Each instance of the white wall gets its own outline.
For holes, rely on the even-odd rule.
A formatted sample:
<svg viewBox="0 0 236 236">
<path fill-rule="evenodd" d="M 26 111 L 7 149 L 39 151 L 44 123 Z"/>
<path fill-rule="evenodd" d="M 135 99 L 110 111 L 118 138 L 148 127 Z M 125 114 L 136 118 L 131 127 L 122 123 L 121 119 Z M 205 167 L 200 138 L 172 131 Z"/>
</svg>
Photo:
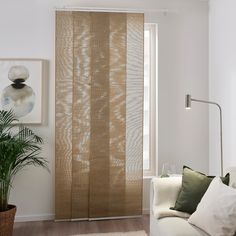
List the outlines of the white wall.
<svg viewBox="0 0 236 236">
<path fill-rule="evenodd" d="M 172 14 L 160 17 L 156 19 L 159 24 L 159 95 L 158 99 L 159 113 L 158 121 L 159 129 L 158 137 L 159 143 L 158 161 L 160 171 L 163 163 L 167 162 L 171 162 L 176 164 L 178 172 L 182 171 L 182 166 L 187 165 L 204 172 L 208 172 L 208 107 L 201 104 L 193 104 L 193 109 L 190 111 L 185 110 L 185 94 L 190 93 L 196 98 L 208 99 L 208 7 L 207 2 L 197 1 L 185 1 L 185 6 L 180 10 L 179 14 Z"/>
<path fill-rule="evenodd" d="M 235 28 L 236 16 L 235 12 L 236 8 L 236 0 L 210 0 L 209 27 L 209 75 L 210 73 L 209 82 L 209 96 L 212 101 L 216 101 L 221 104 L 223 111 L 223 127 L 224 163 L 225 169 L 230 166 L 236 166 L 236 91 L 236 32 Z M 219 125 L 218 113 L 217 109 L 212 109 L 210 113 L 210 171 L 213 175 L 219 173 L 220 167 L 220 162 Z"/>
<path fill-rule="evenodd" d="M 159 29 L 159 136 L 159 159 L 158 163 L 160 168 L 164 162 L 171 162 L 176 163 L 179 172 L 184 163 L 202 171 L 208 171 L 208 118 L 207 109 L 203 106 L 195 106 L 191 112 L 186 112 L 184 108 L 184 96 L 187 91 L 200 98 L 208 98 L 207 68 L 208 46 L 207 30 L 208 20 L 207 3 L 199 0 L 120 0 L 60 0 L 9 0 L 0 2 L 0 57 L 35 58 L 47 59 L 51 68 L 47 82 L 49 92 L 48 107 L 47 124 L 32 127 L 45 139 L 43 155 L 50 161 L 51 175 L 41 169 L 30 168 L 17 176 L 10 200 L 18 206 L 17 220 L 28 220 L 47 219 L 53 217 L 54 213 L 54 138 L 54 83 L 54 9 L 63 5 L 77 5 L 87 7 L 107 7 L 153 9 L 166 8 L 174 10 L 166 14 L 152 12 L 146 15 L 146 22 L 157 22 Z M 144 179 L 144 209 L 149 209 L 149 188 L 150 180 Z"/>
</svg>

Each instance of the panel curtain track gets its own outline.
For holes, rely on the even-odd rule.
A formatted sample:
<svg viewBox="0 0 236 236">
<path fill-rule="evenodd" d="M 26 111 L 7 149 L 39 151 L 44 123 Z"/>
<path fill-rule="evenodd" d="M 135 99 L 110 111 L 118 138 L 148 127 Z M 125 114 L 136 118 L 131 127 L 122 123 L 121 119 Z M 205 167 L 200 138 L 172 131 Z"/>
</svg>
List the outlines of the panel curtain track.
<svg viewBox="0 0 236 236">
<path fill-rule="evenodd" d="M 149 9 L 145 9 L 121 8 L 105 8 L 91 7 L 87 7 L 69 6 L 63 6 L 61 7 L 56 7 L 55 10 L 58 11 L 76 11 L 85 12 L 99 12 L 118 13 L 157 13 L 178 13 L 180 12 L 176 9 L 172 8 L 167 8 Z"/>
<path fill-rule="evenodd" d="M 144 50 L 144 15 L 140 13 L 127 13 L 64 11 L 56 11 L 56 134 L 56 163 L 55 174 L 56 178 L 55 189 L 56 193 L 55 202 L 56 220 L 105 218 L 110 217 L 137 216 L 142 214 L 143 152 L 143 84 L 144 74 L 143 70 Z"/>
</svg>

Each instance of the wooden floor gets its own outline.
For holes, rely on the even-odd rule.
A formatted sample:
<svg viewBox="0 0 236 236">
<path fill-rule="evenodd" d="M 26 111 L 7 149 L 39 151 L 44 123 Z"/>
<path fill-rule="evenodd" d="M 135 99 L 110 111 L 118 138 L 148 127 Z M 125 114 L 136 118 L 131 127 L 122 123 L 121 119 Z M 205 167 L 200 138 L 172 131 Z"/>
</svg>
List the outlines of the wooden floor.
<svg viewBox="0 0 236 236">
<path fill-rule="evenodd" d="M 86 222 L 88 221 L 78 222 L 59 222 L 47 221 L 35 222 L 19 223 L 15 223 L 14 228 L 14 232 L 13 236 L 69 236 L 77 234 L 105 233 L 108 232 L 124 232 L 133 231 L 144 230 L 149 234 L 149 215 L 142 216 L 144 217 L 133 219 L 111 220 L 98 221 Z"/>
</svg>

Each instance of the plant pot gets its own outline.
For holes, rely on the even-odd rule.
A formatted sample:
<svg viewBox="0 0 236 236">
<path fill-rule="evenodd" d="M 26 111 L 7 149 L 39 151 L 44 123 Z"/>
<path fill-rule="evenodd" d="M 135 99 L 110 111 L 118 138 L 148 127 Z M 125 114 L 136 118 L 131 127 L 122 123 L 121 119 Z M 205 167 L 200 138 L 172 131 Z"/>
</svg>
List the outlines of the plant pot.
<svg viewBox="0 0 236 236">
<path fill-rule="evenodd" d="M 0 236 L 12 236 L 13 232 L 13 228 L 14 222 L 16 211 L 16 206 L 12 205 L 8 205 L 8 210 L 6 211 L 0 212 Z"/>
</svg>

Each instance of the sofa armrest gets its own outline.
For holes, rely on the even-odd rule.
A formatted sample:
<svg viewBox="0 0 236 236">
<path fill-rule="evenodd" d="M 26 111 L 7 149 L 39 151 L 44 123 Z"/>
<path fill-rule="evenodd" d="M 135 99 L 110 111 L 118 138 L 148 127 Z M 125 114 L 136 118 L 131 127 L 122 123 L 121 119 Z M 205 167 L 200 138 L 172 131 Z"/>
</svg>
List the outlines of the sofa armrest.
<svg viewBox="0 0 236 236">
<path fill-rule="evenodd" d="M 151 214 L 153 214 L 155 218 L 159 218 L 171 216 L 188 217 L 189 217 L 189 214 L 177 211 L 171 210 L 169 208 L 174 206 L 179 193 L 182 185 L 182 176 L 177 176 L 179 177 L 175 177 L 159 178 L 157 177 L 152 179 L 151 188 Z"/>
</svg>

